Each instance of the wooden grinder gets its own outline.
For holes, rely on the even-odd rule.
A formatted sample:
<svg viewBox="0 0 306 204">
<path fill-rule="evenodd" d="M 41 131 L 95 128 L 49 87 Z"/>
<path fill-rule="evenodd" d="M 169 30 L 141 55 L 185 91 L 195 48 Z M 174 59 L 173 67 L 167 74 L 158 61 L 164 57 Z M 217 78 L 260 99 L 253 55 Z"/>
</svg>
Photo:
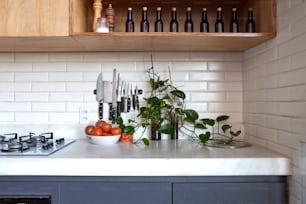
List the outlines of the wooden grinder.
<svg viewBox="0 0 306 204">
<path fill-rule="evenodd" d="M 106 8 L 105 15 L 107 19 L 109 26 L 109 32 L 113 32 L 114 30 L 115 25 L 113 24 L 115 24 L 114 17 L 115 13 L 114 10 L 112 6 L 112 4 L 108 4 L 108 7 Z"/>
<path fill-rule="evenodd" d="M 97 26 L 97 22 L 98 18 L 101 18 L 102 8 L 102 0 L 94 0 L 93 7 L 94 14 L 93 18 L 92 29 L 93 32 L 96 32 Z"/>
</svg>

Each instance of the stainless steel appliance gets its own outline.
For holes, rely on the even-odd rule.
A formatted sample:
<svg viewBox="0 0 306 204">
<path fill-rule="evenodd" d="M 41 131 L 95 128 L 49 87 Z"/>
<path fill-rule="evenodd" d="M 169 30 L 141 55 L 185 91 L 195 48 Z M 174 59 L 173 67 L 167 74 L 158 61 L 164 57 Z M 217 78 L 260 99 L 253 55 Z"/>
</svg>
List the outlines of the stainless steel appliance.
<svg viewBox="0 0 306 204">
<path fill-rule="evenodd" d="M 37 155 L 38 156 L 44 156 L 49 155 L 61 149 L 74 142 L 75 140 L 70 139 L 66 139 L 62 137 L 60 138 L 55 138 L 53 132 L 42 133 L 40 134 L 36 134 L 32 132 L 27 133 L 29 134 L 23 135 L 19 135 L 16 133 L 12 133 L 4 134 L 0 135 L 0 156 L 33 156 Z"/>
</svg>

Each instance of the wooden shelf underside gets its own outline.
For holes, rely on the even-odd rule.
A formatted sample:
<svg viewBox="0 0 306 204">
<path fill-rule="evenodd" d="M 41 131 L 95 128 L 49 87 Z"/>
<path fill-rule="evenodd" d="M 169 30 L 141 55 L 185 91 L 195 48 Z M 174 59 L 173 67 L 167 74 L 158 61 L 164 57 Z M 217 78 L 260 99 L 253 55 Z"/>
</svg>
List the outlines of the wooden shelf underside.
<svg viewBox="0 0 306 204">
<path fill-rule="evenodd" d="M 109 33 L 98 33 L 87 32 L 83 33 L 77 33 L 70 36 L 44 37 L 0 37 L 0 52 L 17 52 L 60 51 L 58 52 L 67 51 L 244 51 L 274 37 L 274 34 L 270 33 L 201 33 L 197 32 L 191 33 L 171 33 L 167 32 L 159 33 L 142 33 L 138 32 L 132 33 L 119 32 Z"/>
</svg>

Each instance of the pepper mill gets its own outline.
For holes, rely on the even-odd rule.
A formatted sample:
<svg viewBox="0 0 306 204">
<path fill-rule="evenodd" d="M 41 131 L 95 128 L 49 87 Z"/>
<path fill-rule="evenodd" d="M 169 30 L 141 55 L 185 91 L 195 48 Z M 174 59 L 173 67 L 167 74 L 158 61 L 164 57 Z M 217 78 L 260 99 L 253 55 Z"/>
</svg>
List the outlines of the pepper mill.
<svg viewBox="0 0 306 204">
<path fill-rule="evenodd" d="M 97 22 L 98 18 L 101 18 L 102 8 L 102 0 L 94 0 L 93 7 L 94 14 L 93 16 L 92 31 L 95 32 L 96 32 L 97 26 Z"/>
<path fill-rule="evenodd" d="M 113 32 L 115 27 L 115 23 L 114 18 L 115 14 L 114 10 L 112 6 L 112 4 L 108 4 L 108 7 L 106 8 L 105 15 L 107 19 L 109 26 L 109 32 Z"/>
</svg>

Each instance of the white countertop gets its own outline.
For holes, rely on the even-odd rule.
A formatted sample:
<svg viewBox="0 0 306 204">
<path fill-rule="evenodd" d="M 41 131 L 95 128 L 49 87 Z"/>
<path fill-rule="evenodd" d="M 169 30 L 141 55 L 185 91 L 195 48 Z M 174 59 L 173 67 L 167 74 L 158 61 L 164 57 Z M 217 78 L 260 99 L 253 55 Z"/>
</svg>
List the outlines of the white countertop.
<svg viewBox="0 0 306 204">
<path fill-rule="evenodd" d="M 291 167 L 289 159 L 279 154 L 259 146 L 253 145 L 249 147 L 234 149 L 213 148 L 194 143 L 188 140 L 168 141 L 151 141 L 150 146 L 127 144 L 129 143 L 121 143 L 105 146 L 90 144 L 87 139 L 81 139 L 49 156 L 0 156 L 0 176 L 11 175 L 34 175 L 73 176 L 240 176 L 263 175 L 291 175 Z"/>
</svg>

